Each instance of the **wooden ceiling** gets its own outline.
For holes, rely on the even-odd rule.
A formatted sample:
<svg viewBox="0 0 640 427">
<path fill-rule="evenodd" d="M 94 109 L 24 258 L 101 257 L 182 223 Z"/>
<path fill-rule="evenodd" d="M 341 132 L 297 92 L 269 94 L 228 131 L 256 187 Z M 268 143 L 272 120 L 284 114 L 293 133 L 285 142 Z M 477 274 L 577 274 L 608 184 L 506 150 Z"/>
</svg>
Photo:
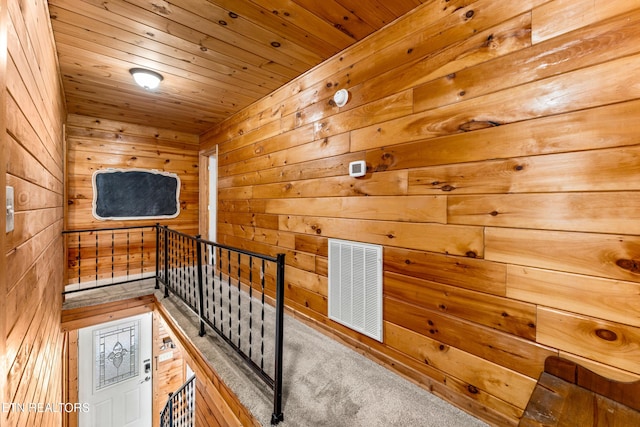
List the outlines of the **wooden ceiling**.
<svg viewBox="0 0 640 427">
<path fill-rule="evenodd" d="M 69 113 L 129 122 L 199 134 L 226 118 L 411 10 L 428 0 L 93 0 L 48 0 L 50 13 Z M 151 69 L 165 76 L 161 86 L 154 91 L 145 91 L 135 85 L 128 70 L 136 67 Z"/>
</svg>

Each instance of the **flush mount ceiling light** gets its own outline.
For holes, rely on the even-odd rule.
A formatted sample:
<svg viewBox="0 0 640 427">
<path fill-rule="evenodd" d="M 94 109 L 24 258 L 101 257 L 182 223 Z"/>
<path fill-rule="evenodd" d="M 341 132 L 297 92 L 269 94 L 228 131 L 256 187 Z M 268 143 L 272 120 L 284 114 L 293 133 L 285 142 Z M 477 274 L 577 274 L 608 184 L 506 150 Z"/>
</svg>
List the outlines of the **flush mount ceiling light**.
<svg viewBox="0 0 640 427">
<path fill-rule="evenodd" d="M 133 68 L 129 70 L 134 79 L 138 85 L 148 90 L 152 90 L 158 87 L 159 83 L 163 80 L 163 76 L 156 72 L 150 70 L 139 68 Z"/>
</svg>

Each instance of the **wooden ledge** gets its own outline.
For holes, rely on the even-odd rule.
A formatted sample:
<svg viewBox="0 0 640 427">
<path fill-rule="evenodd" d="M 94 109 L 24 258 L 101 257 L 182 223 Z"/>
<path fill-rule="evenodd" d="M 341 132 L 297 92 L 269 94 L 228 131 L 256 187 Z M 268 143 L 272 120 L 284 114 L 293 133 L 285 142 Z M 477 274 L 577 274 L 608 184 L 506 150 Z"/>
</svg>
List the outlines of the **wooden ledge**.
<svg viewBox="0 0 640 427">
<path fill-rule="evenodd" d="M 545 370 L 540 377 L 521 420 L 519 426 L 523 427 L 546 426 L 577 426 L 584 427 L 607 426 L 640 426 L 640 381 L 628 383 L 612 380 L 595 373 L 572 361 L 553 356 L 545 359 Z"/>
<path fill-rule="evenodd" d="M 155 307 L 156 299 L 153 293 L 152 294 L 99 304 L 63 310 L 61 316 L 61 328 L 62 332 L 66 332 L 106 322 L 125 318 L 136 315 L 153 311 Z"/>
</svg>

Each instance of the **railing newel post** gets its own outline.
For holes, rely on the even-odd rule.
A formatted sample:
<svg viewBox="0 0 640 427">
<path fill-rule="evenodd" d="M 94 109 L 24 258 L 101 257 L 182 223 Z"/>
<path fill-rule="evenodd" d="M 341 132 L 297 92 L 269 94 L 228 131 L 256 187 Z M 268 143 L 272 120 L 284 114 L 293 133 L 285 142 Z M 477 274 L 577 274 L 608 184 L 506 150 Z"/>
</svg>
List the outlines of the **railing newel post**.
<svg viewBox="0 0 640 427">
<path fill-rule="evenodd" d="M 275 355 L 274 378 L 274 411 L 272 415 L 271 424 L 274 425 L 284 420 L 282 409 L 283 361 L 283 342 L 284 310 L 284 292 L 285 254 L 281 253 L 277 255 L 276 292 L 276 308 Z"/>
</svg>

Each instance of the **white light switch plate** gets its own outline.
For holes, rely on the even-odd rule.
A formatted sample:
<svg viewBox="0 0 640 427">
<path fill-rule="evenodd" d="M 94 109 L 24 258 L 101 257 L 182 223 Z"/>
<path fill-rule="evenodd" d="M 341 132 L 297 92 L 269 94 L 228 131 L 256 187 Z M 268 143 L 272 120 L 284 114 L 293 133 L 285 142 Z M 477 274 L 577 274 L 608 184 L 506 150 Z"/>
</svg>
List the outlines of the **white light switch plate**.
<svg viewBox="0 0 640 427">
<path fill-rule="evenodd" d="M 6 186 L 6 232 L 10 232 L 14 230 L 14 217 L 15 213 L 14 194 L 14 188 L 10 186 Z"/>
<path fill-rule="evenodd" d="M 173 357 L 173 352 L 171 351 L 160 354 L 158 357 L 158 361 L 161 362 L 163 362 L 169 360 L 171 360 Z"/>
</svg>

